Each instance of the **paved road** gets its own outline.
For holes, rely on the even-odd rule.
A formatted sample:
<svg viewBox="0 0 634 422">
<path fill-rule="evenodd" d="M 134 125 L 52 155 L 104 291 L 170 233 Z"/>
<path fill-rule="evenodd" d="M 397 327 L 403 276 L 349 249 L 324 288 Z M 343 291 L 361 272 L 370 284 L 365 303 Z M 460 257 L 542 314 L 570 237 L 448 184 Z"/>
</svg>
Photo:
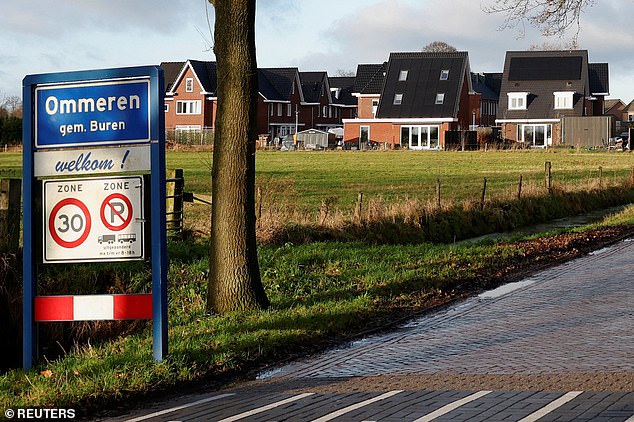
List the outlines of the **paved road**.
<svg viewBox="0 0 634 422">
<path fill-rule="evenodd" d="M 282 367 L 263 375 L 261 379 L 218 392 L 180 398 L 170 404 L 162 403 L 127 416 L 120 420 L 187 421 L 235 421 L 432 421 L 634 421 L 634 241 L 630 240 L 543 272 L 527 279 L 481 295 L 444 312 L 414 321 L 388 334 L 361 340 L 347 347 Z"/>
</svg>

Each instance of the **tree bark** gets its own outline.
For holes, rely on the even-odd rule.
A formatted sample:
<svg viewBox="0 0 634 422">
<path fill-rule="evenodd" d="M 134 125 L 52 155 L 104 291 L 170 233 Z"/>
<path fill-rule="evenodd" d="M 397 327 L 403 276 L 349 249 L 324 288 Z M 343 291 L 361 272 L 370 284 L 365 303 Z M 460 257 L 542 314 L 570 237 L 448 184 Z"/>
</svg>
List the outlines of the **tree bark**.
<svg viewBox="0 0 634 422">
<path fill-rule="evenodd" d="M 255 152 L 257 108 L 257 67 L 255 51 L 255 0 L 210 0 L 215 7 L 214 48 L 217 64 L 217 84 L 218 108 L 216 122 L 213 157 L 212 182 L 212 205 L 208 297 L 208 310 L 217 313 L 260 309 L 269 307 L 269 302 L 262 285 L 257 258 L 255 204 Z"/>
</svg>

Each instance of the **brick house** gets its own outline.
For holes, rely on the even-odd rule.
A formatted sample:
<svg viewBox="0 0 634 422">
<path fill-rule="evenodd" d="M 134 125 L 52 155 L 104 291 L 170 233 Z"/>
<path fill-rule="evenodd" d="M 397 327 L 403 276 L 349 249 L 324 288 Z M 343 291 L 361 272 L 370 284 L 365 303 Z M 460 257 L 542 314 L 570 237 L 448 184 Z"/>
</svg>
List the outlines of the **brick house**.
<svg viewBox="0 0 634 422">
<path fill-rule="evenodd" d="M 391 53 L 388 62 L 382 65 L 359 65 L 355 95 L 359 98 L 358 119 L 344 119 L 344 141 L 359 145 L 360 149 L 369 143 L 381 143 L 391 148 L 398 146 L 416 150 L 437 149 L 445 148 L 446 132 L 467 130 L 471 124 L 480 102 L 480 95 L 473 90 L 469 61 L 467 52 L 434 53 L 419 52 Z"/>
<path fill-rule="evenodd" d="M 346 93 L 352 88 L 344 86 L 331 87 L 326 72 L 300 72 L 295 66 L 286 68 L 258 68 L 258 103 L 257 110 L 258 122 L 257 133 L 266 136 L 271 140 L 307 129 L 327 130 L 334 127 L 342 127 L 341 116 L 348 116 L 356 110 L 356 103 L 352 104 Z M 198 134 L 214 130 L 218 104 L 216 80 L 216 62 L 189 60 L 185 62 L 161 62 L 166 82 L 165 107 L 165 126 L 168 133 L 174 132 L 176 138 L 181 134 Z M 345 85 L 350 81 L 337 81 Z"/>
<path fill-rule="evenodd" d="M 216 81 L 216 62 L 189 60 L 185 62 L 165 62 L 160 65 L 163 69 L 166 87 L 165 98 L 165 126 L 167 133 L 174 132 L 176 138 L 181 133 L 192 133 L 199 134 L 209 129 L 213 129 L 217 110 Z"/>
<path fill-rule="evenodd" d="M 543 148 L 553 145 L 566 144 L 562 123 L 564 119 L 595 116 L 602 116 L 604 109 L 604 99 L 609 90 L 608 67 L 607 63 L 589 64 L 587 50 L 575 50 L 573 51 L 508 51 L 506 55 L 500 94 L 498 115 L 496 121 L 501 127 L 501 136 L 506 140 L 520 143 L 525 146 Z"/>
</svg>

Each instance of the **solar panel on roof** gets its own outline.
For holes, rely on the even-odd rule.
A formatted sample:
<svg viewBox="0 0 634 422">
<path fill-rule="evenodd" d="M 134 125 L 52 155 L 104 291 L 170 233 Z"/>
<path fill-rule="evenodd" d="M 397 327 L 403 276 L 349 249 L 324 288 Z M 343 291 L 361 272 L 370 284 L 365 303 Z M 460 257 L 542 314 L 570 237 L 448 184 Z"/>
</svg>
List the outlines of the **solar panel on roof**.
<svg viewBox="0 0 634 422">
<path fill-rule="evenodd" d="M 573 57 L 515 57 L 511 58 L 509 73 L 509 81 L 532 80 L 577 80 L 581 79 L 583 58 L 578 55 Z"/>
</svg>

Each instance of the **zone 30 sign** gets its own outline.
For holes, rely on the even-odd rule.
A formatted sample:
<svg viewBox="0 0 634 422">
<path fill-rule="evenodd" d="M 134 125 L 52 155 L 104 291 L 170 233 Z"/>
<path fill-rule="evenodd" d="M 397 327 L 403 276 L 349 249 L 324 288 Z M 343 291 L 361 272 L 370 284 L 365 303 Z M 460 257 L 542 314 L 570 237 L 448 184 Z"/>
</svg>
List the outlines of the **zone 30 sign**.
<svg viewBox="0 0 634 422">
<path fill-rule="evenodd" d="M 143 179 L 140 175 L 131 177 L 107 178 L 62 179 L 44 181 L 44 246 L 43 263 L 110 261 L 144 259 L 143 220 Z"/>
</svg>

